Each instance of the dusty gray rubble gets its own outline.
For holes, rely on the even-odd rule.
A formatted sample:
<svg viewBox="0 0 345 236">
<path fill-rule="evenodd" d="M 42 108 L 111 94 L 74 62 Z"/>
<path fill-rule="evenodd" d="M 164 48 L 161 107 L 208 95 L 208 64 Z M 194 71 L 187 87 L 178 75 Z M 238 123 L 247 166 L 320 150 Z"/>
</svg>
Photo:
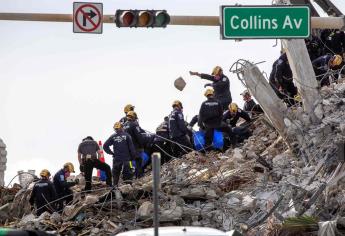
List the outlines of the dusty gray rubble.
<svg viewBox="0 0 345 236">
<path fill-rule="evenodd" d="M 247 235 L 279 235 L 284 232 L 288 235 L 295 235 L 295 221 L 311 222 L 309 226 L 298 230 L 306 235 L 317 235 L 318 230 L 323 230 L 327 227 L 336 227 L 335 232 L 343 232 L 345 209 L 345 176 L 344 156 L 339 155 L 345 138 L 345 83 L 322 88 L 321 92 L 323 100 L 315 109 L 315 113 L 321 120 L 320 124 L 314 126 L 299 107 L 290 108 L 287 123 L 289 127 L 288 132 L 294 136 L 294 143 L 287 144 L 263 116 L 258 118 L 250 125 L 253 135 L 238 147 L 224 152 L 211 152 L 206 154 L 192 152 L 180 159 L 175 159 L 161 166 L 160 219 L 161 226 L 181 225 L 204 226 L 220 229 L 225 231 L 236 229 Z M 74 187 L 75 199 L 73 203 L 65 208 L 63 212 L 42 215 L 38 218 L 33 216 L 27 202 L 30 192 L 30 187 L 18 190 L 15 196 L 2 203 L 0 214 L 7 214 L 7 219 L 2 224 L 7 227 L 39 229 L 62 235 L 69 233 L 84 235 L 110 235 L 122 231 L 152 226 L 152 176 L 149 170 L 144 178 L 137 180 L 131 185 L 122 185 L 111 193 L 104 183 L 97 181 L 93 183 L 93 193 L 84 197 L 80 193 L 83 187 L 83 176 L 77 176 L 81 183 Z"/>
</svg>

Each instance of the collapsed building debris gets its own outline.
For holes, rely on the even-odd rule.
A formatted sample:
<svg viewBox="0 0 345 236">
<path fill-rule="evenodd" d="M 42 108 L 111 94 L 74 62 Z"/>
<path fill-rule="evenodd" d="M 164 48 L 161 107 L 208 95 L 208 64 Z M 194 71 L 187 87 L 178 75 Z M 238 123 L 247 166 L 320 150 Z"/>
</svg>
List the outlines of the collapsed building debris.
<svg viewBox="0 0 345 236">
<path fill-rule="evenodd" d="M 296 138 L 301 153 L 292 152 L 286 142 L 268 123 L 265 117 L 260 117 L 251 124 L 253 135 L 237 148 L 228 150 L 223 153 L 211 152 L 204 154 L 197 152 L 192 152 L 179 159 L 173 159 L 161 167 L 160 224 L 164 226 L 180 225 L 205 226 L 225 230 L 237 229 L 246 235 L 297 235 L 295 230 L 301 235 L 317 235 L 317 232 L 328 232 L 329 228 L 338 233 L 344 232 L 345 200 L 344 196 L 345 182 L 344 148 L 345 134 L 345 83 L 340 83 L 321 89 L 322 102 L 315 108 L 315 114 L 322 121 L 318 124 L 312 124 L 305 113 L 298 107 L 289 108 L 288 132 Z M 124 231 L 152 226 L 153 207 L 152 202 L 152 176 L 148 170 L 144 177 L 134 181 L 132 185 L 123 184 L 112 191 L 102 182 L 93 181 L 93 192 L 87 195 L 81 194 L 84 183 L 82 176 L 75 176 L 81 180 L 74 188 L 74 201 L 61 212 L 45 213 L 38 217 L 33 216 L 28 200 L 33 184 L 23 188 L 15 184 L 11 189 L 1 188 L 0 224 L 4 227 L 28 229 L 38 229 L 57 234 L 100 235 L 109 235 Z M 302 154 L 308 159 L 301 159 Z"/>
</svg>

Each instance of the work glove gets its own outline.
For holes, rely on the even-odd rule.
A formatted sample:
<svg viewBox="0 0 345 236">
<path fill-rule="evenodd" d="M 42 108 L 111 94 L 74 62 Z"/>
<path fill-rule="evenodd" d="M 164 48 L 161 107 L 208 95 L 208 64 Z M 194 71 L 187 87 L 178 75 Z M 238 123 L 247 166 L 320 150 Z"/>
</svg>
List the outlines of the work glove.
<svg viewBox="0 0 345 236">
<path fill-rule="evenodd" d="M 79 184 L 79 179 L 75 179 L 74 183 L 75 181 L 75 184 Z"/>
<path fill-rule="evenodd" d="M 200 75 L 198 74 L 200 73 L 196 72 L 189 71 L 189 74 L 192 75 Z"/>
<path fill-rule="evenodd" d="M 84 172 L 84 165 L 80 165 L 80 172 Z"/>
<path fill-rule="evenodd" d="M 204 88 L 211 86 L 212 88 L 212 84 L 210 83 L 206 84 L 205 83 Z"/>
<path fill-rule="evenodd" d="M 188 124 L 187 128 L 189 131 L 193 131 L 193 128 L 189 125 Z"/>
</svg>

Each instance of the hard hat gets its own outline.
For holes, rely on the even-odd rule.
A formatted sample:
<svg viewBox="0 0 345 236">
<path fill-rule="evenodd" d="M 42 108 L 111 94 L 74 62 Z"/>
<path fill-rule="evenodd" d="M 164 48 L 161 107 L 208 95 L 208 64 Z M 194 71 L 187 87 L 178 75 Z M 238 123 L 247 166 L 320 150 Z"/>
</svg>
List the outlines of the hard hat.
<svg viewBox="0 0 345 236">
<path fill-rule="evenodd" d="M 115 123 L 113 128 L 116 129 L 121 129 L 122 127 L 122 126 L 121 122 L 117 122 Z"/>
<path fill-rule="evenodd" d="M 65 163 L 63 167 L 69 170 L 67 171 L 73 173 L 75 172 L 74 169 L 74 165 L 70 162 L 66 162 L 68 163 Z"/>
<path fill-rule="evenodd" d="M 43 177 L 49 178 L 51 174 L 50 173 L 47 169 L 43 169 L 40 173 L 40 176 Z"/>
<path fill-rule="evenodd" d="M 183 108 L 182 104 L 179 100 L 175 100 L 172 105 L 172 107 L 179 106 L 181 108 Z"/>
<path fill-rule="evenodd" d="M 137 114 L 133 111 L 128 111 L 127 114 L 128 119 L 129 118 L 136 119 L 137 118 Z"/>
<path fill-rule="evenodd" d="M 240 95 L 245 96 L 246 95 L 250 95 L 250 92 L 248 90 L 244 90 Z"/>
<path fill-rule="evenodd" d="M 222 72 L 222 68 L 220 66 L 216 66 L 213 70 L 212 73 L 213 77 L 214 75 L 218 75 L 221 70 Z"/>
<path fill-rule="evenodd" d="M 229 106 L 229 108 L 230 112 L 235 113 L 238 111 L 238 107 L 236 103 L 231 103 Z"/>
<path fill-rule="evenodd" d="M 133 105 L 129 104 L 127 104 L 124 108 L 124 112 L 126 113 L 130 111 L 133 111 L 135 107 Z"/>
<path fill-rule="evenodd" d="M 332 59 L 332 65 L 335 66 L 339 66 L 342 62 L 342 57 L 339 55 L 334 55 Z"/>
<path fill-rule="evenodd" d="M 209 89 L 206 90 L 204 94 L 205 97 L 209 97 L 207 96 L 212 95 L 214 94 L 214 89 L 209 88 Z"/>
</svg>

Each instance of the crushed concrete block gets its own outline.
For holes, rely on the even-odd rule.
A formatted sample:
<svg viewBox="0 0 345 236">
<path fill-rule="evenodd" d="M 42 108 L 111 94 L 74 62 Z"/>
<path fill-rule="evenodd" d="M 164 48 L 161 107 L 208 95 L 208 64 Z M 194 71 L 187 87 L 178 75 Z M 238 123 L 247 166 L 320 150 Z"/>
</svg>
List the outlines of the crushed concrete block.
<svg viewBox="0 0 345 236">
<path fill-rule="evenodd" d="M 180 196 L 180 197 L 190 199 L 194 199 L 205 198 L 205 193 L 206 195 L 204 188 L 200 186 L 189 189 L 182 189 Z"/>
<path fill-rule="evenodd" d="M 55 224 L 59 224 L 62 220 L 62 218 L 60 214 L 56 212 L 54 212 L 50 217 L 50 221 Z"/>
<path fill-rule="evenodd" d="M 183 215 L 184 217 L 188 217 L 199 216 L 201 213 L 201 209 L 199 208 L 197 208 L 193 206 L 184 206 L 183 209 Z"/>
<path fill-rule="evenodd" d="M 44 212 L 38 217 L 38 221 L 49 220 L 51 216 L 52 215 L 48 212 Z"/>
<path fill-rule="evenodd" d="M 256 203 L 257 199 L 248 195 L 247 195 L 243 197 L 242 203 L 240 207 L 241 207 L 241 211 L 246 210 L 248 210 L 253 211 L 256 207 Z"/>
<path fill-rule="evenodd" d="M 175 207 L 170 209 L 164 210 L 161 212 L 160 219 L 161 222 L 167 222 L 181 220 L 183 212 L 183 208 L 178 206 Z"/>
<path fill-rule="evenodd" d="M 231 156 L 235 159 L 242 160 L 243 158 L 242 151 L 243 150 L 239 148 L 235 148 L 233 151 L 233 156 Z"/>
<path fill-rule="evenodd" d="M 99 196 L 95 195 L 87 195 L 85 199 L 84 204 L 89 205 L 91 205 L 99 201 Z"/>
<path fill-rule="evenodd" d="M 138 215 L 140 219 L 146 219 L 152 217 L 153 211 L 153 204 L 151 202 L 147 201 L 143 203 L 142 203 L 138 210 Z"/>
<path fill-rule="evenodd" d="M 317 118 L 321 120 L 322 120 L 322 119 L 324 116 L 324 112 L 322 104 L 318 104 L 314 110 L 314 112 Z"/>
<path fill-rule="evenodd" d="M 206 196 L 204 196 L 208 199 L 213 199 L 218 198 L 218 196 L 216 192 L 212 189 L 208 189 L 206 192 Z"/>
<path fill-rule="evenodd" d="M 31 223 L 35 221 L 35 215 L 31 214 L 25 216 L 20 220 L 19 224 L 23 226 L 29 224 L 27 223 Z"/>
</svg>

